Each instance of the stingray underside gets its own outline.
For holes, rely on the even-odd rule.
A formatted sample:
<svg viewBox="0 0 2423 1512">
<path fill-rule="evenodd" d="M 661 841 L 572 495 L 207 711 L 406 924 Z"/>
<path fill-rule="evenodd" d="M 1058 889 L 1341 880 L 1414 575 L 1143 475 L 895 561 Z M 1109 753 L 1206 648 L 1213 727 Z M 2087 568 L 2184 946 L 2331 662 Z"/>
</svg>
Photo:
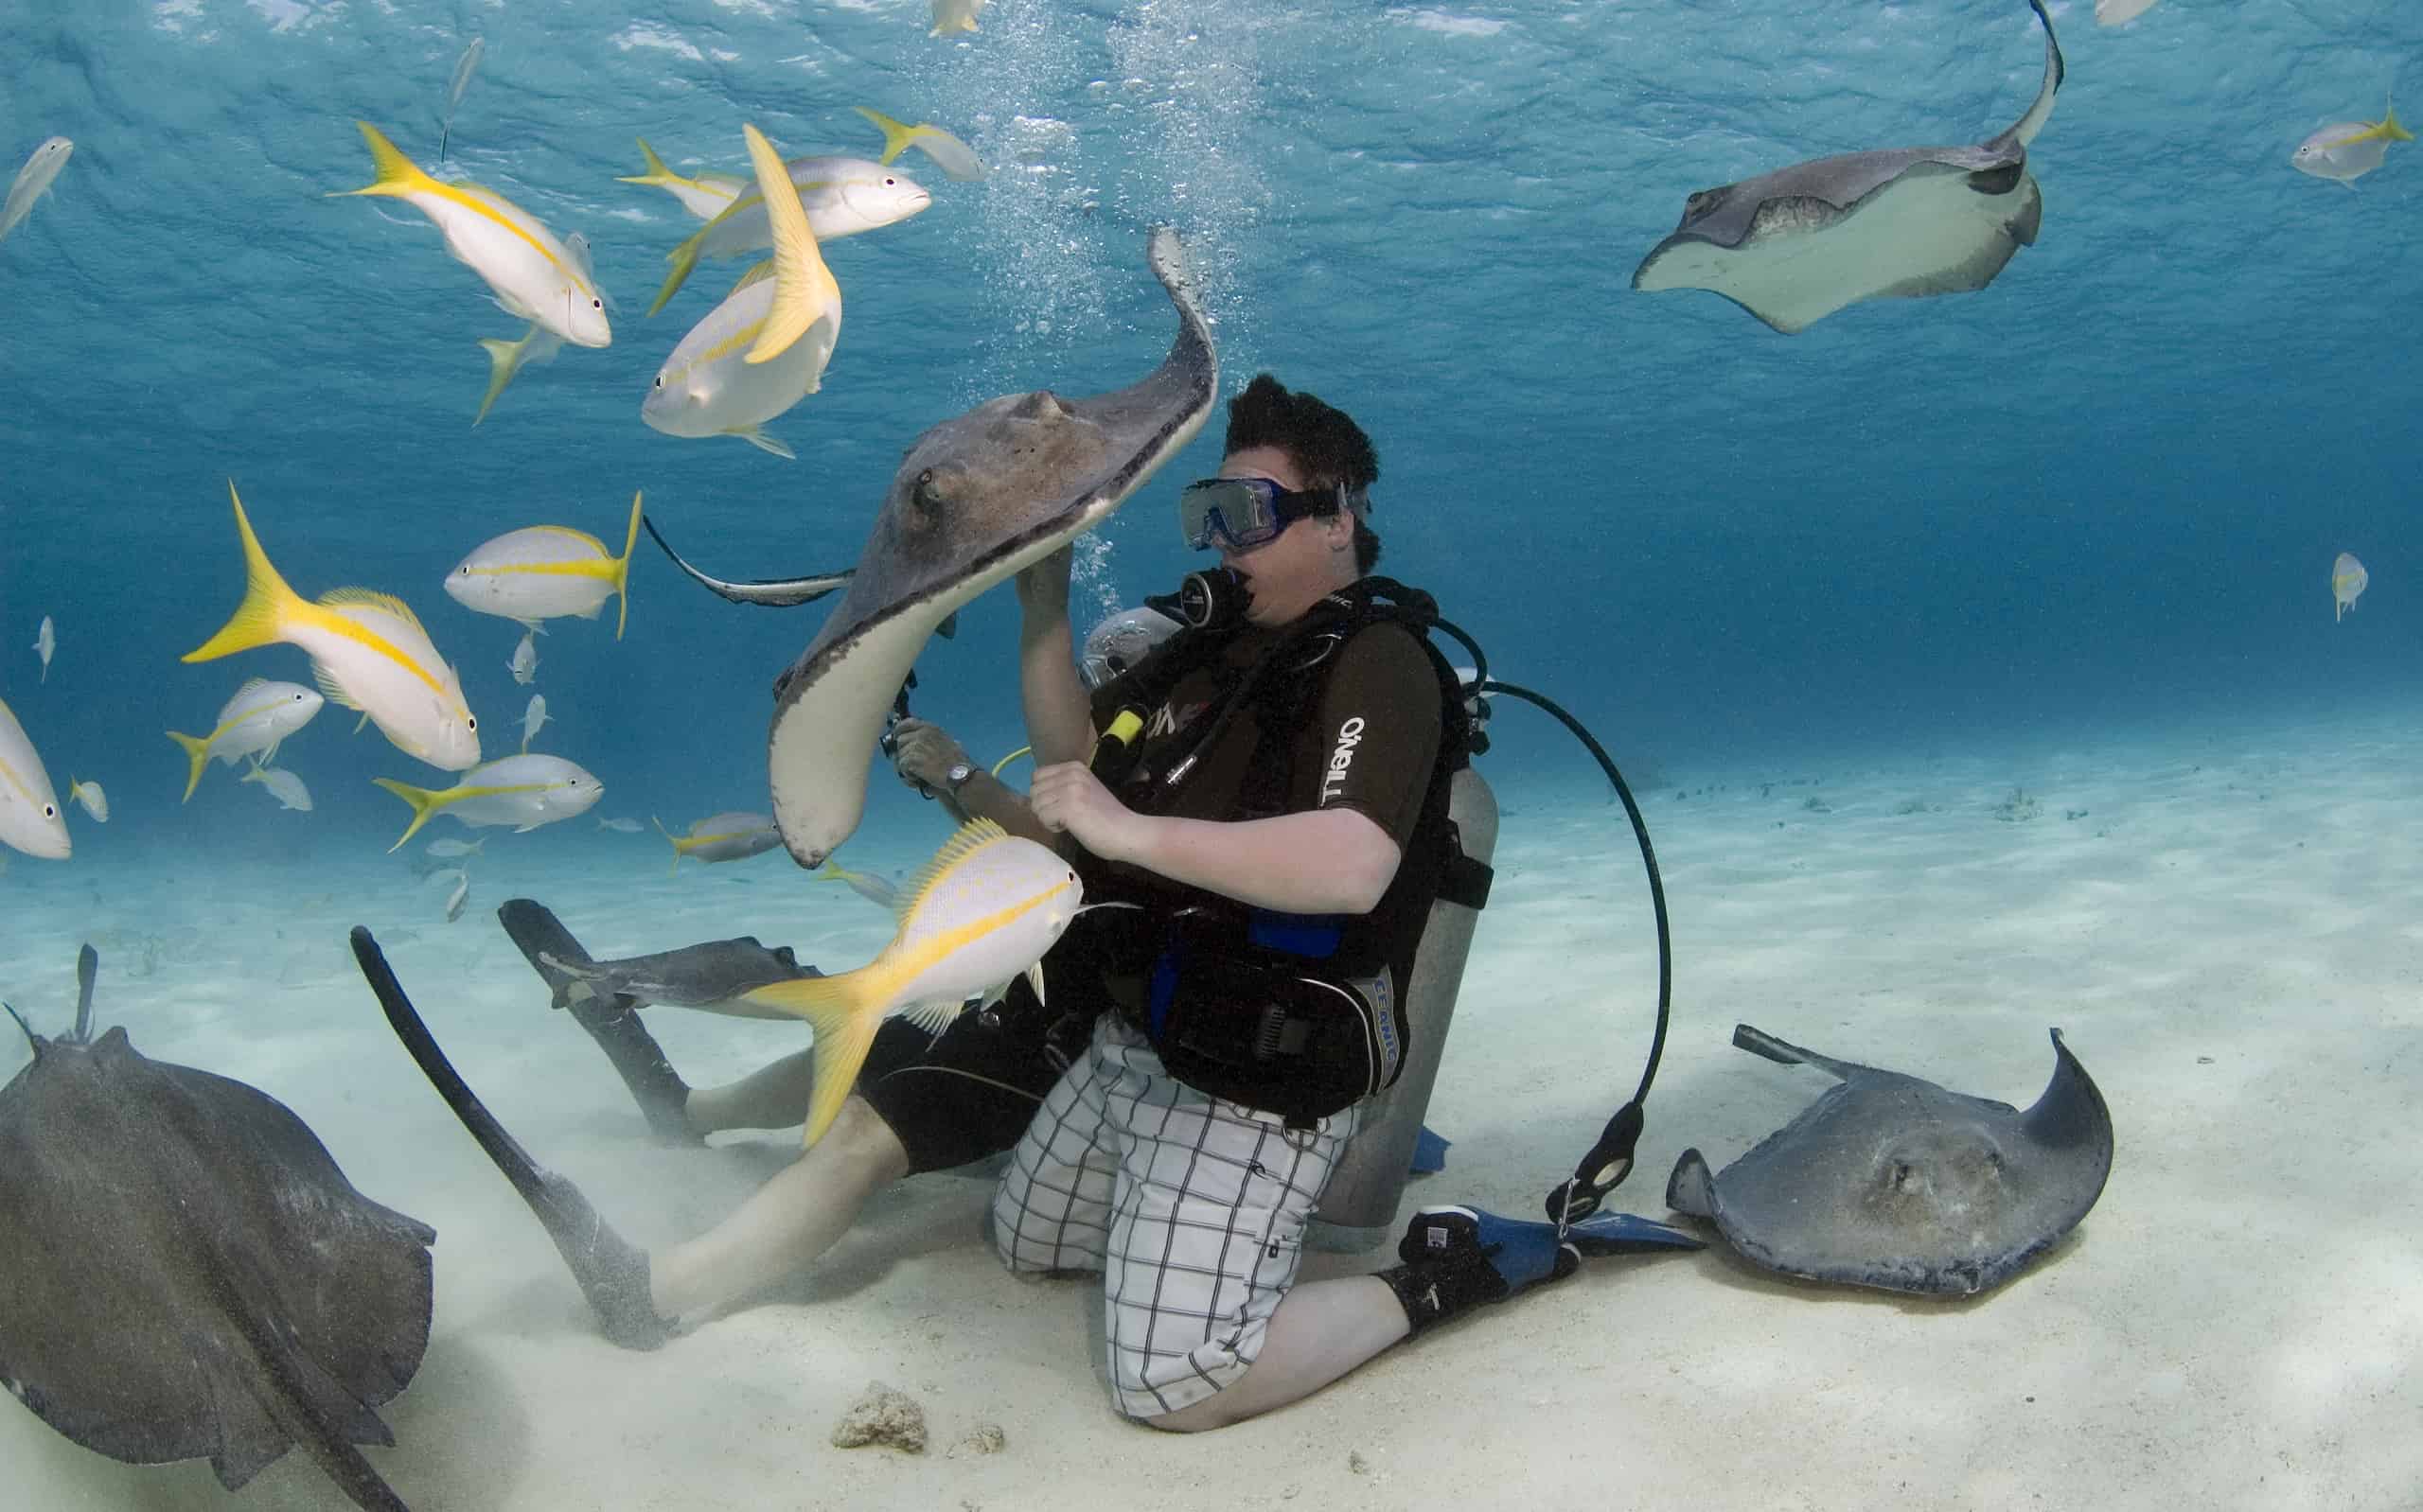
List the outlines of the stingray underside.
<svg viewBox="0 0 2423 1512">
<path fill-rule="evenodd" d="M 1809 1279 L 1920 1294 L 1967 1295 L 2008 1279 L 2077 1225 L 2099 1198 L 2113 1156 L 2111 1120 L 2099 1092 L 2055 1031 L 2057 1067 L 2043 1094 L 2028 1111 L 1957 1094 L 1916 1078 L 1846 1064 L 1847 1078 L 1747 1153 L 1712 1176 L 1697 1150 L 1686 1152 L 1669 1183 L 1670 1206 L 1711 1221 L 1738 1253 L 1762 1267 Z"/>
<path fill-rule="evenodd" d="M 433 1230 L 358 1193 L 310 1130 L 286 1107 L 243 1082 L 142 1057 L 115 1029 L 91 1046 L 49 1043 L 0 1096 L 0 1378 L 50 1427 L 96 1452 L 136 1465 L 204 1457 L 232 1490 L 298 1442 L 363 1507 L 401 1506 L 352 1445 L 394 1443 L 375 1411 L 412 1380 L 429 1340 Z"/>
<path fill-rule="evenodd" d="M 1217 363 L 1210 333 L 1176 233 L 1159 226 L 1148 237 L 1148 259 L 1178 316 L 1177 335 L 1165 360 L 1143 381 L 1114 393 L 1070 400 L 1045 390 L 997 398 L 923 433 L 896 472 L 844 596 L 805 652 L 777 681 L 769 758 L 774 817 L 789 853 L 803 867 L 818 867 L 856 828 L 863 808 L 868 763 L 888 712 L 930 634 L 960 607 L 1101 522 L 1198 431 L 1216 399 Z"/>
<path fill-rule="evenodd" d="M 1692 197 L 1681 225 L 1645 257 L 1632 279 L 1636 290 L 1703 289 L 1726 296 L 1781 333 L 1793 334 L 1850 304 L 1872 299 L 1972 291 L 1988 286 L 2022 246 L 2034 242 L 2041 225 L 2042 194 L 2025 166 L 2025 149 L 2011 143 L 2002 149 L 1954 148 L 1862 153 L 1817 161 Z"/>
</svg>

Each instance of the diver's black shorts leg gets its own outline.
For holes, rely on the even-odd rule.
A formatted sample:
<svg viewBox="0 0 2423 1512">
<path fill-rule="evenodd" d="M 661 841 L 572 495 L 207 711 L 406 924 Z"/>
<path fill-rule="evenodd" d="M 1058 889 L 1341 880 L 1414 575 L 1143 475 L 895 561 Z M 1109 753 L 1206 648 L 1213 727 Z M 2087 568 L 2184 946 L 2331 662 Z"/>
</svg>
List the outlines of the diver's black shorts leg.
<svg viewBox="0 0 2423 1512">
<path fill-rule="evenodd" d="M 607 1225 L 574 1183 L 539 1166 L 459 1077 L 425 1026 L 368 930 L 358 926 L 349 935 L 357 961 L 400 1041 L 456 1116 L 545 1227 L 596 1314 L 609 1341 L 631 1349 L 655 1349 L 670 1336 L 672 1326 L 656 1313 L 652 1304 L 648 1256 Z"/>
<path fill-rule="evenodd" d="M 549 987 L 554 1005 L 567 1010 L 599 1046 L 628 1087 L 660 1143 L 696 1146 L 705 1139 L 690 1126 L 685 1112 L 690 1087 L 672 1066 L 643 1021 L 631 997 L 618 993 L 604 997 L 572 991 L 576 980 L 546 959 L 585 964 L 592 958 L 552 911 L 532 899 L 509 899 L 497 910 L 501 924 Z"/>
</svg>

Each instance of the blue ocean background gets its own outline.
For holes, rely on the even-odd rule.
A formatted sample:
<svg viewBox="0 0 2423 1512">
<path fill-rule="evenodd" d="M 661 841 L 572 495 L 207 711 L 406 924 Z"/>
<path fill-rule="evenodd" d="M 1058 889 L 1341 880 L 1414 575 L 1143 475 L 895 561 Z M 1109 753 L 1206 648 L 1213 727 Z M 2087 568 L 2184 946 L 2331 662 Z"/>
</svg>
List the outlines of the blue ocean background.
<svg viewBox="0 0 2423 1512">
<path fill-rule="evenodd" d="M 1265 368 L 1350 410 L 1378 441 L 1386 570 L 1432 589 L 1512 678 L 1555 693 L 1651 784 L 1739 766 L 1794 772 L 1919 752 L 2072 746 L 2231 721 L 2326 722 L 2410 696 L 2412 309 L 2422 262 L 2408 149 L 2353 191 L 2291 171 L 2287 153 L 2318 120 L 2375 117 L 2423 16 L 2395 4 L 2167 4 L 2120 30 L 2058 6 L 2070 76 L 2031 162 L 2046 197 L 2043 237 L 1981 294 L 1857 307 L 1789 339 L 1710 293 L 1634 294 L 1627 279 L 1691 191 L 1826 151 L 1985 138 L 2025 109 L 2042 70 L 2035 19 L 2009 0 L 1816 7 L 1767 3 L 1353 8 L 1001 0 L 973 39 L 929 41 L 918 5 L 422 6 L 174 0 L 157 5 L 17 5 L 0 22 L 0 143 L 11 164 L 53 132 L 79 144 L 54 193 L 0 250 L 12 400 L 0 411 L 6 694 L 54 771 L 104 781 L 117 811 L 109 829 L 78 825 L 79 858 L 133 860 L 157 848 L 380 842 L 403 811 L 366 779 L 433 775 L 330 712 L 286 751 L 322 804 L 308 820 L 217 782 L 181 807 L 168 728 L 198 730 L 242 677 L 304 675 L 292 649 L 181 666 L 240 593 L 226 481 L 239 484 L 274 561 L 307 593 L 353 583 L 402 594 L 458 664 L 497 754 L 527 697 L 504 668 L 519 630 L 442 597 L 444 571 L 495 533 L 552 521 L 617 538 L 631 490 L 694 560 L 738 578 L 851 563 L 900 450 L 925 427 L 998 392 L 1117 388 L 1157 361 L 1172 324 L 1141 255 L 1146 223 L 1181 227 L 1218 315 L 1226 391 Z M 695 225 L 662 192 L 623 184 L 645 135 L 678 167 L 742 169 L 745 119 L 790 152 L 875 149 L 857 103 L 958 130 L 996 168 L 963 185 L 909 157 L 938 201 L 922 218 L 831 246 L 848 321 L 822 391 L 774 424 L 801 460 L 648 431 L 636 411 L 657 364 L 738 268 L 711 265 L 663 316 L 642 319 L 668 249 Z M 768 689 L 823 613 L 728 607 L 681 580 L 642 541 L 628 633 L 566 621 L 539 643 L 551 748 L 599 773 L 609 813 L 683 818 L 763 802 Z M 526 371 L 475 431 L 485 337 L 520 332 L 404 204 L 325 196 L 369 181 L 358 116 L 433 167 L 449 70 L 474 35 L 486 56 L 455 117 L 450 166 L 590 241 L 619 311 L 613 346 Z M 1009 596 L 995 592 L 922 662 L 919 706 L 992 756 L 1017 745 Z M 1167 587 L 1189 564 L 1170 523 L 1176 483 L 1216 466 L 1217 423 L 1101 533 L 1078 614 Z M 1491 772 L 1585 773 L 1546 724 L 1500 738 Z M 2375 587 L 2335 625 L 2326 578 L 2339 550 L 2363 557 Z M 27 645 L 47 613 L 62 646 L 45 686 Z M 911 797 L 888 789 L 870 822 L 898 820 Z"/>
</svg>

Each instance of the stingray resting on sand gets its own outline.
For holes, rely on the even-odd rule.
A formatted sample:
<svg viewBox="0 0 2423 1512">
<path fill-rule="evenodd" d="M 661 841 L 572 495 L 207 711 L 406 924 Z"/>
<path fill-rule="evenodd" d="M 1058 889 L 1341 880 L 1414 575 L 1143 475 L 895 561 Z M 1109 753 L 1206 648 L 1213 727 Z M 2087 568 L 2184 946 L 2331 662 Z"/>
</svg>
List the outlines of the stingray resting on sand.
<svg viewBox="0 0 2423 1512">
<path fill-rule="evenodd" d="M 79 956 L 80 999 L 75 1031 L 53 1041 L 26 1030 L 35 1057 L 0 1093 L 0 1384 L 59 1433 L 103 1455 L 138 1466 L 205 1457 L 231 1492 L 298 1443 L 359 1507 L 401 1512 L 406 1505 L 355 1446 L 395 1442 L 375 1410 L 400 1393 L 417 1371 L 429 1338 L 433 1229 L 366 1199 L 348 1183 L 322 1143 L 291 1110 L 248 1084 L 141 1056 L 119 1027 L 91 1038 L 91 995 L 98 959 L 89 945 Z"/>
<path fill-rule="evenodd" d="M 2044 30 L 2045 61 L 2040 94 L 2017 123 L 1981 145 L 1865 151 L 1814 160 L 1689 196 L 1680 224 L 1641 262 L 1631 282 L 1635 290 L 1703 289 L 1724 294 L 1780 332 L 1795 333 L 1850 304 L 1866 300 L 1978 290 L 1989 285 L 2022 246 L 2034 243 L 2041 223 L 2042 195 L 2028 169 L 2028 147 L 2048 117 L 2065 69 L 2043 0 L 2028 0 Z"/>
<path fill-rule="evenodd" d="M 2038 1102 L 2023 1113 L 2000 1102 L 1959 1095 L 1917 1078 L 1826 1058 L 1742 1025 L 1734 1031 L 1733 1044 L 1783 1064 L 1813 1064 L 1839 1081 L 1788 1124 L 1714 1176 L 1696 1148 L 1683 1152 L 1670 1180 L 1666 1203 L 1677 1211 L 1711 1221 L 1739 1253 L 1762 1267 L 1805 1278 L 1921 1294 L 1972 1295 L 2007 1280 L 2075 1227 L 2096 1203 L 2111 1169 L 2114 1138 L 2108 1110 L 2097 1088 L 2054 1029 L 2056 1070 Z"/>
<path fill-rule="evenodd" d="M 895 473 L 844 596 L 799 659 L 777 680 L 769 757 L 774 817 L 791 855 L 803 866 L 815 869 L 854 832 L 863 809 L 868 764 L 885 719 L 929 636 L 957 608 L 1107 519 L 1154 471 L 1195 436 L 1216 401 L 1217 365 L 1211 336 L 1176 232 L 1157 226 L 1148 237 L 1148 261 L 1178 316 L 1177 335 L 1164 361 L 1140 383 L 1109 394 L 1066 399 L 1047 390 L 994 398 L 919 435 Z"/>
</svg>

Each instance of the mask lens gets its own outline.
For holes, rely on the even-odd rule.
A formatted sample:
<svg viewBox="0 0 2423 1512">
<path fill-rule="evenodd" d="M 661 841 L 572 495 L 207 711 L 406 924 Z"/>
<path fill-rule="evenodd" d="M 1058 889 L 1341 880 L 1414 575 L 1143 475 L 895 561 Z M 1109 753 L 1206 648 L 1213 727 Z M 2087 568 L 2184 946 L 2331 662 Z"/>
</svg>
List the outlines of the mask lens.
<svg viewBox="0 0 2423 1512">
<path fill-rule="evenodd" d="M 1264 544 L 1277 536 L 1283 525 L 1276 506 L 1277 485 L 1262 479 L 1212 479 L 1192 483 L 1182 492 L 1180 501 L 1180 534 L 1191 550 L 1204 550 L 1222 545 L 1242 551 Z"/>
</svg>

